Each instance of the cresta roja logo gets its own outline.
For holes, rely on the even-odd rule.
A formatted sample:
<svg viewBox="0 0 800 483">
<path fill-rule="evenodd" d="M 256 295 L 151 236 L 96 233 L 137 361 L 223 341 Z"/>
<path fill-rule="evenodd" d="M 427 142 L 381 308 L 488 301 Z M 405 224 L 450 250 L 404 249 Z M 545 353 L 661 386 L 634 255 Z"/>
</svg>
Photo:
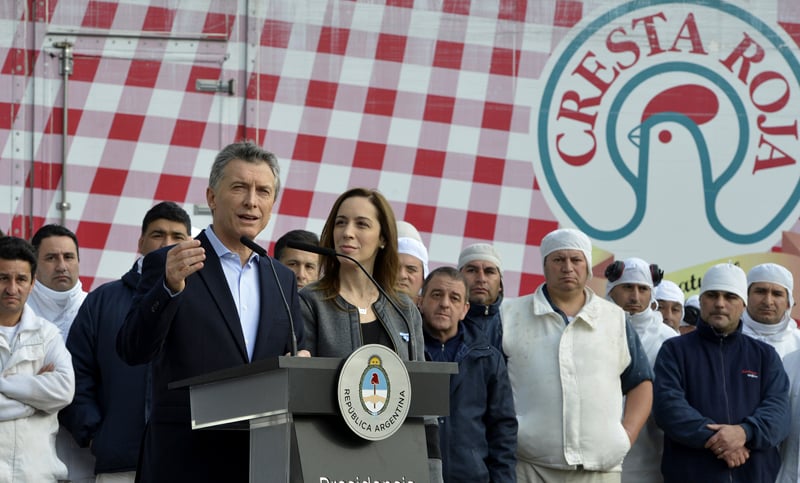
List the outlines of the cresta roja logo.
<svg viewBox="0 0 800 483">
<path fill-rule="evenodd" d="M 541 190 L 560 223 L 583 230 L 599 246 L 615 253 L 617 257 L 638 256 L 674 269 L 736 254 L 768 250 L 778 241 L 782 230 L 790 230 L 799 217 L 800 181 L 798 126 L 800 111 L 800 66 L 792 50 L 798 47 L 779 27 L 773 28 L 759 18 L 757 8 L 764 8 L 767 17 L 776 15 L 760 2 L 747 2 L 751 12 L 725 2 L 652 0 L 627 3 L 584 19 L 562 40 L 542 74 L 544 84 L 537 114 L 535 169 Z"/>
</svg>

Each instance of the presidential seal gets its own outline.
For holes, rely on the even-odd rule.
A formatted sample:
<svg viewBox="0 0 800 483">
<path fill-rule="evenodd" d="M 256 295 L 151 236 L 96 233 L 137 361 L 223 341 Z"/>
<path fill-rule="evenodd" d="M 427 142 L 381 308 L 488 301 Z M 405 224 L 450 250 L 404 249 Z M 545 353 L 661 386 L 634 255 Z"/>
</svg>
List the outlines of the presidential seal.
<svg viewBox="0 0 800 483">
<path fill-rule="evenodd" d="M 338 385 L 338 403 L 345 422 L 354 433 L 362 438 L 373 441 L 382 440 L 391 436 L 401 427 L 409 411 L 411 391 L 408 372 L 403 362 L 395 352 L 382 345 L 373 344 L 363 346 L 352 353 L 345 362 L 340 373 Z"/>
</svg>

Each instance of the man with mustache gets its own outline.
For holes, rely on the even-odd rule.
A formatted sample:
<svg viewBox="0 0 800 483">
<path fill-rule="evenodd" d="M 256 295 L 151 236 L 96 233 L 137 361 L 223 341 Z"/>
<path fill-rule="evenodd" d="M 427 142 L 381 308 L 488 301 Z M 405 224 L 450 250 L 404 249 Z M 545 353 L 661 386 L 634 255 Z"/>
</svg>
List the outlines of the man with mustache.
<svg viewBox="0 0 800 483">
<path fill-rule="evenodd" d="M 701 280 L 700 313 L 696 331 L 665 341 L 655 364 L 654 414 L 657 424 L 664 430 L 665 438 L 661 469 L 666 483 L 692 481 L 717 482 L 741 482 L 774 481 L 781 465 L 778 446 L 788 434 L 790 419 L 788 394 L 789 382 L 778 354 L 770 345 L 742 334 L 742 316 L 745 310 L 747 295 L 747 281 L 744 271 L 732 264 L 718 264 L 709 269 Z"/>
<path fill-rule="evenodd" d="M 793 291 L 793 278 L 791 272 L 782 266 L 774 263 L 765 263 L 753 267 L 748 273 L 747 279 L 748 285 L 748 297 L 746 310 L 742 317 L 744 325 L 743 333 L 772 345 L 782 358 L 790 353 L 800 349 L 800 332 L 795 321 L 791 318 L 790 313 L 794 305 Z"/>
</svg>

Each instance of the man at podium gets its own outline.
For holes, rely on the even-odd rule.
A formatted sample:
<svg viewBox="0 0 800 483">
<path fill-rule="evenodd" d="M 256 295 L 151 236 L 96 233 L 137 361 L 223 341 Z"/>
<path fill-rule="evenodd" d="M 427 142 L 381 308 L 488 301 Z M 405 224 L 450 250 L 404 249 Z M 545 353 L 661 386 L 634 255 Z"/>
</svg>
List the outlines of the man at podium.
<svg viewBox="0 0 800 483">
<path fill-rule="evenodd" d="M 212 215 L 212 224 L 197 237 L 153 252 L 145 258 L 136 296 L 117 338 L 117 351 L 128 364 L 152 364 L 152 406 L 144 437 L 138 472 L 142 482 L 244 482 L 248 480 L 249 436 L 246 432 L 205 430 L 192 431 L 188 388 L 168 390 L 170 382 L 289 353 L 297 342 L 302 347 L 303 324 L 299 309 L 295 277 L 288 268 L 266 257 L 260 257 L 240 242 L 242 237 L 253 239 L 267 226 L 279 188 L 279 168 L 275 156 L 251 142 L 237 142 L 226 147 L 218 154 L 212 166 L 206 196 Z"/>
</svg>

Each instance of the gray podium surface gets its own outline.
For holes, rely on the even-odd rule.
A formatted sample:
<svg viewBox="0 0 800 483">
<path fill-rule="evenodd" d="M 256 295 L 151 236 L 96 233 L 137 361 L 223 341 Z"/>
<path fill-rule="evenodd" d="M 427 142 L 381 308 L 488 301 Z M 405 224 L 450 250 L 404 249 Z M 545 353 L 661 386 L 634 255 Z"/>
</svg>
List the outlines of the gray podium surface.
<svg viewBox="0 0 800 483">
<path fill-rule="evenodd" d="M 381 441 L 367 441 L 353 434 L 342 419 L 336 397 L 339 371 L 345 359 L 321 358 L 278 357 L 171 383 L 170 389 L 189 387 L 193 430 L 202 428 L 244 430 L 250 431 L 250 482 L 288 482 L 389 481 L 428 482 L 427 455 L 423 416 L 449 415 L 449 378 L 459 370 L 456 363 L 405 362 L 411 382 L 411 403 L 406 421 L 394 435 Z"/>
</svg>

